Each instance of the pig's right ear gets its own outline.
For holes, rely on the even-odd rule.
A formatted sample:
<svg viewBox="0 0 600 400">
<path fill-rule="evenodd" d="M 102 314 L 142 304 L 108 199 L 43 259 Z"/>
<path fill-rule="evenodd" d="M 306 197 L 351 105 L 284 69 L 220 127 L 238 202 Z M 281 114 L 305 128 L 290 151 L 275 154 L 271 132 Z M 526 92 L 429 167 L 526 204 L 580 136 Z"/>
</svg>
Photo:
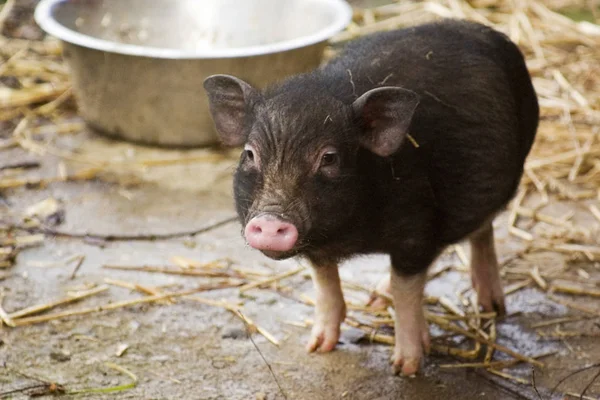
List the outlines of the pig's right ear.
<svg viewBox="0 0 600 400">
<path fill-rule="evenodd" d="M 415 92 L 397 87 L 380 87 L 367 92 L 354 101 L 352 106 L 355 115 L 360 121 L 364 131 L 360 139 L 362 145 L 374 153 L 382 157 L 390 156 L 397 151 L 407 135 L 414 112 L 419 102 L 419 97 Z"/>
<path fill-rule="evenodd" d="M 203 84 L 208 96 L 210 110 L 216 129 L 225 145 L 230 146 L 239 146 L 245 143 L 247 134 L 247 124 L 252 112 L 251 110 L 253 101 L 258 97 L 258 91 L 249 84 L 238 78 L 227 75 L 212 75 L 205 79 Z"/>
</svg>

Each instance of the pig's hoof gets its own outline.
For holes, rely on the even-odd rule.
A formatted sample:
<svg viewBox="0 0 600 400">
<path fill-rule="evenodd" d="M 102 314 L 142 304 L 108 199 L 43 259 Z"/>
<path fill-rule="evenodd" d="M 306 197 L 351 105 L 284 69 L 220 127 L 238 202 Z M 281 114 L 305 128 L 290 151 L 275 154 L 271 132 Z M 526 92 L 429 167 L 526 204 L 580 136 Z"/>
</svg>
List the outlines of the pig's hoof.
<svg viewBox="0 0 600 400">
<path fill-rule="evenodd" d="M 419 370 L 421 365 L 421 361 L 423 357 L 423 352 L 419 345 L 419 348 L 412 349 L 412 351 L 405 354 L 400 350 L 396 349 L 393 356 L 391 358 L 392 370 L 393 374 L 407 376 L 411 377 L 416 375 Z"/>
<path fill-rule="evenodd" d="M 332 325 L 318 326 L 314 327 L 309 341 L 306 348 L 309 353 L 316 352 L 324 353 L 332 351 L 337 345 L 340 334 L 340 325 L 330 324 Z"/>
<path fill-rule="evenodd" d="M 397 340 L 391 360 L 393 373 L 405 376 L 414 376 L 419 370 L 424 354 L 429 354 L 430 350 L 430 339 L 428 327 L 424 319 L 420 324 L 420 329 L 416 330 L 414 336 L 407 335 L 403 332 Z"/>
<path fill-rule="evenodd" d="M 506 308 L 503 296 L 496 297 L 488 296 L 490 297 L 479 301 L 480 304 L 485 312 L 496 312 L 497 316 L 502 316 L 506 315 Z"/>
<path fill-rule="evenodd" d="M 498 316 L 502 316 L 506 315 L 506 308 L 505 303 L 504 296 L 502 292 L 498 293 L 489 293 L 485 299 L 479 300 L 479 302 L 485 312 L 496 312 Z"/>
<path fill-rule="evenodd" d="M 473 286 L 477 294 L 478 303 L 485 312 L 496 312 L 498 316 L 502 316 L 506 315 L 506 309 L 504 295 L 502 287 L 498 281 L 495 285 L 480 284 L 474 279 Z"/>
<path fill-rule="evenodd" d="M 421 361 L 421 357 L 407 359 L 405 360 L 401 357 L 397 359 L 393 356 L 392 365 L 392 371 L 394 375 L 400 375 L 410 377 L 414 377 L 418 371 L 420 367 Z"/>
<path fill-rule="evenodd" d="M 390 282 L 390 277 L 388 276 L 378 283 L 375 293 L 373 293 L 370 299 L 366 305 L 374 309 L 385 309 L 391 305 L 392 305 L 391 299 Z M 381 293 L 387 296 L 387 297 L 380 296 L 376 293 Z"/>
</svg>

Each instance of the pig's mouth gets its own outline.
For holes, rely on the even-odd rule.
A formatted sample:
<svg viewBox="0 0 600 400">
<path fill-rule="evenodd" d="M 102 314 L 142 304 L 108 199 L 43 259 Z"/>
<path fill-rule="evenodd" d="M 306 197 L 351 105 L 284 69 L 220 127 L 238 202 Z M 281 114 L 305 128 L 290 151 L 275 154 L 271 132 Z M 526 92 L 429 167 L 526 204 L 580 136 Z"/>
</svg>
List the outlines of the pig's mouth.
<svg viewBox="0 0 600 400">
<path fill-rule="evenodd" d="M 294 256 L 298 255 L 299 251 L 300 250 L 289 251 L 285 252 L 281 252 L 265 250 L 261 250 L 262 253 L 266 256 L 274 260 L 283 260 L 294 257 Z"/>
</svg>

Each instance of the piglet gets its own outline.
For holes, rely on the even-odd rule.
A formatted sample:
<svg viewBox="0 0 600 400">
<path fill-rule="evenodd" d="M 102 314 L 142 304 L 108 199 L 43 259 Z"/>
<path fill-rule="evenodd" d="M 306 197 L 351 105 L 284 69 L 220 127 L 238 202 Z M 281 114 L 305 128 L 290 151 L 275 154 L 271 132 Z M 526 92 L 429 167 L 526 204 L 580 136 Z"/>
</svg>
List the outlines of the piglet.
<svg viewBox="0 0 600 400">
<path fill-rule="evenodd" d="M 427 268 L 447 246 L 463 240 L 471 241 L 471 280 L 483 310 L 506 313 L 495 248 L 492 221 L 514 196 L 537 130 L 539 115 L 537 98 L 521 51 L 503 34 L 477 23 L 455 20 L 442 21 L 368 36 L 350 43 L 338 57 L 314 71 L 288 78 L 261 91 L 233 75 L 212 75 L 204 81 L 212 117 L 223 143 L 230 146 L 244 146 L 234 178 L 235 203 L 247 244 L 276 260 L 299 256 L 310 260 L 316 293 L 316 316 L 308 351 L 329 352 L 337 345 L 346 310 L 337 265 L 353 256 L 378 253 L 389 254 L 392 266 L 389 280 L 383 286 L 393 300 L 395 316 L 395 347 L 392 359 L 394 373 L 415 374 L 431 344 L 422 305 Z"/>
</svg>

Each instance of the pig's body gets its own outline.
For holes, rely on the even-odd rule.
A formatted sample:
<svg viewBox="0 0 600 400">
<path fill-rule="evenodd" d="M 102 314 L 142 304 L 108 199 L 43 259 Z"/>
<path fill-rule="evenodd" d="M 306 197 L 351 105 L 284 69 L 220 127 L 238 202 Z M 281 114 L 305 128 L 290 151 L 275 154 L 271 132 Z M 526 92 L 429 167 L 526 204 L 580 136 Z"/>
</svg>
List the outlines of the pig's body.
<svg viewBox="0 0 600 400">
<path fill-rule="evenodd" d="M 479 228 L 505 206 L 515 192 L 522 173 L 523 163 L 533 141 L 537 125 L 537 101 L 521 55 L 515 46 L 504 37 L 480 25 L 453 22 L 445 25 L 431 25 L 380 34 L 350 44 L 341 56 L 313 74 L 297 77 L 271 91 L 271 97 L 286 91 L 299 92 L 298 87 L 320 87 L 344 103 L 350 104 L 360 95 L 378 86 L 397 86 L 412 90 L 421 98 L 408 131 L 419 147 L 406 140 L 390 161 L 361 148 L 359 158 L 359 170 L 369 188 L 361 192 L 362 202 L 356 206 L 350 227 L 345 227 L 329 237 L 319 240 L 319 247 L 306 253 L 317 261 L 327 258 L 336 261 L 359 252 L 380 252 L 401 251 L 409 254 L 424 253 L 431 257 L 444 246 L 462 239 Z M 315 101 L 315 93 L 300 93 L 299 103 Z"/>
<path fill-rule="evenodd" d="M 521 52 L 506 37 L 479 24 L 447 21 L 375 35 L 348 45 L 343 54 L 319 70 L 292 78 L 261 93 L 243 82 L 221 77 L 207 85 L 217 127 L 227 143 L 247 145 L 234 181 L 237 208 L 249 243 L 274 259 L 303 254 L 315 265 L 314 278 L 317 290 L 317 319 L 309 349 L 328 351 L 336 345 L 345 310 L 336 267 L 340 261 L 358 254 L 387 253 L 392 257 L 391 291 L 396 309 L 396 348 L 393 360 L 396 371 L 415 373 L 423 351 L 429 347 L 428 331 L 420 308 L 426 269 L 446 246 L 468 237 L 472 245 L 472 279 L 485 310 L 505 311 L 493 243 L 492 219 L 513 197 L 536 132 L 539 112 L 536 97 Z M 235 121 L 237 136 L 230 135 Z"/>
</svg>

